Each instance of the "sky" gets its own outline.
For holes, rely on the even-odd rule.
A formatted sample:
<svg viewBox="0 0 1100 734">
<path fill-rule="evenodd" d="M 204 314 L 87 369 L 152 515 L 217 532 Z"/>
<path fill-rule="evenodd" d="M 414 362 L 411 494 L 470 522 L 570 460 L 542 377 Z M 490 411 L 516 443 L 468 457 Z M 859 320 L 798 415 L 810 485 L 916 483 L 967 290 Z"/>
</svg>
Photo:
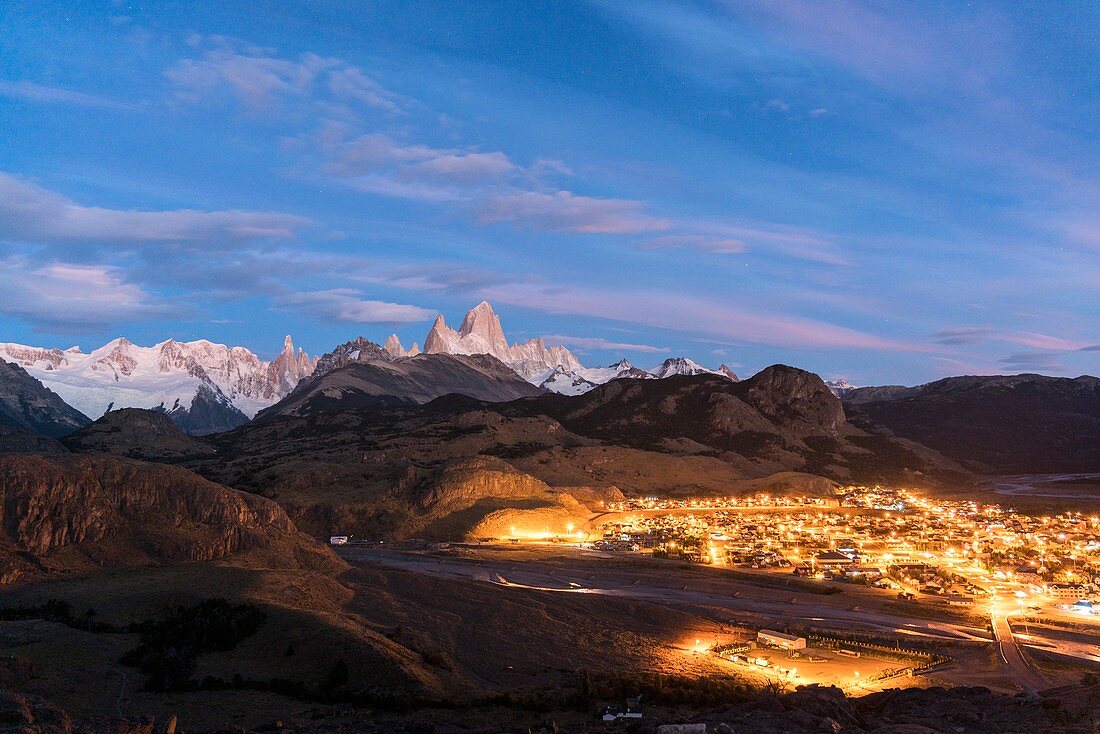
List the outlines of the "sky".
<svg viewBox="0 0 1100 734">
<path fill-rule="evenodd" d="M 525 2 L 457 1 L 64 2 L 11 0 L 0 5 L 0 341 L 86 350 L 121 335 L 139 344 L 205 338 L 275 355 L 286 333 L 313 355 L 359 335 L 381 341 L 390 333 L 422 342 L 437 312 L 456 325 L 467 308 L 489 299 L 514 342 L 538 336 L 567 345 L 590 367 L 626 358 L 645 367 L 677 354 L 746 375 L 778 362 L 859 384 L 917 384 L 950 375 L 1028 372 L 1072 376 L 1100 372 L 1100 9 L 1095 3 L 813 2 L 806 0 Z"/>
</svg>

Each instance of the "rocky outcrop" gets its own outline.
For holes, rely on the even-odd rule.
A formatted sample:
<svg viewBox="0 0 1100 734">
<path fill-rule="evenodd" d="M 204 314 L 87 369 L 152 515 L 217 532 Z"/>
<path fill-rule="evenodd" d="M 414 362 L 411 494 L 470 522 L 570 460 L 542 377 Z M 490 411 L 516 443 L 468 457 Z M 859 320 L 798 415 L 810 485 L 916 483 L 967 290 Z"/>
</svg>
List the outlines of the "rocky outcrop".
<svg viewBox="0 0 1100 734">
<path fill-rule="evenodd" d="M 846 424 L 843 406 L 820 377 L 807 371 L 784 365 L 772 365 L 741 383 L 746 401 L 767 418 L 794 431 L 836 436 Z"/>
<path fill-rule="evenodd" d="M 0 577 L 67 574 L 102 565 L 157 565 L 215 559 L 250 550 L 285 564 L 323 554 L 300 534 L 282 509 L 270 500 L 217 485 L 181 468 L 131 462 L 109 456 L 50 456 L 0 456 L 0 563 Z M 22 561 L 33 557 L 35 567 L 27 569 Z"/>
<path fill-rule="evenodd" d="M 67 404 L 56 394 L 18 365 L 0 361 L 0 426 L 22 429 L 54 438 L 66 435 L 89 423 L 89 418 Z"/>
<path fill-rule="evenodd" d="M 394 358 L 388 351 L 379 345 L 359 335 L 356 339 L 338 346 L 318 359 L 317 363 L 312 375 L 313 379 L 319 378 L 337 369 L 356 363 L 389 362 Z"/>
<path fill-rule="evenodd" d="M 540 480 L 516 470 L 505 462 L 491 457 L 478 457 L 459 461 L 445 468 L 440 479 L 421 495 L 418 504 L 426 515 L 441 516 L 468 508 L 485 499 L 508 499 L 542 497 L 549 495 L 551 489 Z"/>
<path fill-rule="evenodd" d="M 125 408 L 109 412 L 91 424 L 66 437 L 62 443 L 72 451 L 80 453 L 99 452 L 151 461 L 173 462 L 189 458 L 208 456 L 214 453 L 213 447 L 184 433 L 169 417 L 160 412 L 131 408 Z"/>
</svg>

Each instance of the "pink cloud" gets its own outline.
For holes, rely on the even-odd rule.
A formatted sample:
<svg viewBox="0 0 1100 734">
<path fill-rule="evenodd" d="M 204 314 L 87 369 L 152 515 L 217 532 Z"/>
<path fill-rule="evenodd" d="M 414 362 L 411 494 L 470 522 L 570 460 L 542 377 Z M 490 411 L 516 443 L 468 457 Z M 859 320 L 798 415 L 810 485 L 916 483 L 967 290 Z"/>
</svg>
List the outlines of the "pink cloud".
<svg viewBox="0 0 1100 734">
<path fill-rule="evenodd" d="M 138 285 L 128 282 L 120 270 L 111 266 L 75 264 L 60 262 L 37 266 L 27 259 L 14 257 L 0 260 L 0 281 L 5 284 L 0 290 L 0 312 L 23 317 L 42 328 L 67 330 L 94 325 L 105 325 L 164 317 L 179 309 L 154 302 L 153 297 Z"/>
<path fill-rule="evenodd" d="M 743 241 L 736 239 L 699 235 L 667 235 L 651 239 L 641 244 L 641 249 L 654 249 L 687 247 L 699 252 L 705 252 L 719 254 L 739 254 L 747 251 L 747 247 Z"/>
<path fill-rule="evenodd" d="M 663 292 L 619 291 L 596 291 L 567 287 L 558 288 L 525 283 L 487 287 L 479 294 L 490 300 L 543 310 L 552 313 L 606 318 L 680 332 L 689 331 L 737 342 L 746 342 L 788 347 L 817 348 L 849 348 L 883 350 L 922 351 L 920 346 L 814 320 L 794 316 L 737 309 L 720 302 Z"/>
<path fill-rule="evenodd" d="M 177 98 L 188 103 L 205 102 L 219 94 L 229 93 L 254 113 L 266 110 L 282 97 L 310 98 L 316 95 L 322 84 L 338 100 L 355 102 L 391 113 L 400 112 L 404 100 L 367 75 L 363 70 L 338 59 L 307 53 L 294 58 L 282 58 L 272 49 L 245 44 L 229 37 L 196 35 L 189 39 L 189 44 L 202 51 L 199 57 L 182 60 L 165 71 L 165 77 L 175 85 Z"/>
<path fill-rule="evenodd" d="M 582 349 L 617 350 L 650 353 L 669 353 L 668 347 L 614 341 L 598 337 L 581 337 L 561 335 L 551 335 L 543 337 L 545 343 L 552 345 L 562 345 Z"/>
<path fill-rule="evenodd" d="M 322 291 L 303 292 L 290 295 L 283 299 L 284 305 L 300 308 L 318 317 L 349 323 L 390 324 L 423 322 L 433 318 L 437 312 L 415 306 L 368 299 L 363 298 L 361 294 L 351 289 L 333 289 Z"/>
</svg>

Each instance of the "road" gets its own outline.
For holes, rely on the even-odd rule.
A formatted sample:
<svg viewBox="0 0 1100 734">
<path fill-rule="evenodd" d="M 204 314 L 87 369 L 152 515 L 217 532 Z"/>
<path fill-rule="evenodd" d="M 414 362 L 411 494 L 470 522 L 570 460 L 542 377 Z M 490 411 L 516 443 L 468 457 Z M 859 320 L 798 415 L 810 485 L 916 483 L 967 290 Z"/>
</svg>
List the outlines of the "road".
<svg viewBox="0 0 1100 734">
<path fill-rule="evenodd" d="M 348 562 L 379 564 L 408 571 L 452 578 L 466 578 L 508 587 L 558 593 L 596 594 L 629 598 L 684 607 L 702 607 L 761 615 L 772 619 L 808 622 L 820 627 L 841 630 L 862 629 L 899 638 L 903 636 L 933 638 L 948 641 L 989 641 L 983 630 L 965 625 L 932 621 L 919 617 L 848 606 L 853 600 L 774 589 L 745 589 L 745 593 L 719 592 L 643 583 L 622 572 L 591 574 L 591 568 L 575 572 L 559 568 L 547 569 L 534 562 L 518 562 L 459 559 L 371 548 L 345 548 L 338 549 L 340 554 Z"/>
<path fill-rule="evenodd" d="M 1024 657 L 1011 629 L 1008 612 L 1000 608 L 995 602 L 991 611 L 991 620 L 993 632 L 1001 659 L 1017 681 L 1028 693 L 1035 693 L 1050 686 L 1032 667 Z"/>
</svg>

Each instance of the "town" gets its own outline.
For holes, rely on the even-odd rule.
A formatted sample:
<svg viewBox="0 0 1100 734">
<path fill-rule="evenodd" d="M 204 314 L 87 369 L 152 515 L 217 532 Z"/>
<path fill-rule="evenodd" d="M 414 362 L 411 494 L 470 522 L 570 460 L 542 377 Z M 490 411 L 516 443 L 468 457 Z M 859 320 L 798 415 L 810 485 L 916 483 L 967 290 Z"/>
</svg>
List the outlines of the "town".
<svg viewBox="0 0 1100 734">
<path fill-rule="evenodd" d="M 902 600 L 930 596 L 948 604 L 965 606 L 996 595 L 1010 597 L 1027 606 L 1055 606 L 1082 614 L 1092 614 L 1100 579 L 1100 518 L 1076 513 L 1032 517 L 997 505 L 926 497 L 905 489 L 857 486 L 841 488 L 833 498 L 756 496 L 746 498 L 668 499 L 647 498 L 608 504 L 609 520 L 601 526 L 603 548 L 638 547 L 656 556 L 714 565 L 732 565 L 775 572 L 780 571 L 810 578 L 865 584 L 895 591 Z"/>
</svg>

